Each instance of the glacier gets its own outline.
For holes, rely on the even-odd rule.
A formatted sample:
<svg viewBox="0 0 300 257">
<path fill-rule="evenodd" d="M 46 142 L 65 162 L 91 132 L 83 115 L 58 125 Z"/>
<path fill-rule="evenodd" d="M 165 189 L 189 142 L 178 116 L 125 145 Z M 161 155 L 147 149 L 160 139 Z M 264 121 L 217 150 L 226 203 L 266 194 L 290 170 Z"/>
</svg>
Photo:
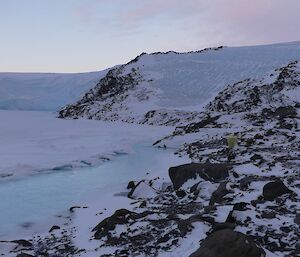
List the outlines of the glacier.
<svg viewBox="0 0 300 257">
<path fill-rule="evenodd" d="M 48 111 L 54 111 L 63 106 L 78 99 L 86 91 L 95 86 L 102 77 L 106 75 L 107 70 L 97 72 L 79 73 L 70 74 L 56 73 L 14 73 L 0 72 L 0 109 L 5 110 L 25 110 Z"/>
</svg>

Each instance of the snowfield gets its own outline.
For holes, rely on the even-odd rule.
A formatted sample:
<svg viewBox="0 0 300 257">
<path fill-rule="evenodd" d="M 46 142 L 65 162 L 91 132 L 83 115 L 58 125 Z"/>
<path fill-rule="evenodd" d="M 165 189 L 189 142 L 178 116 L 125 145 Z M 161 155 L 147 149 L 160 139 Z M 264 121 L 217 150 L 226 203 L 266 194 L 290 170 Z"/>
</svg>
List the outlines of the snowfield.
<svg viewBox="0 0 300 257">
<path fill-rule="evenodd" d="M 168 127 L 160 127 L 96 121 L 80 120 L 69 120 L 57 119 L 54 113 L 42 112 L 14 111 L 0 111 L 0 143 L 0 178 L 5 179 L 14 178 L 23 175 L 50 170 L 68 169 L 93 166 L 101 164 L 107 158 L 111 159 L 119 152 L 128 153 L 134 144 L 145 142 L 153 142 L 158 138 L 171 132 L 172 128 Z"/>
</svg>

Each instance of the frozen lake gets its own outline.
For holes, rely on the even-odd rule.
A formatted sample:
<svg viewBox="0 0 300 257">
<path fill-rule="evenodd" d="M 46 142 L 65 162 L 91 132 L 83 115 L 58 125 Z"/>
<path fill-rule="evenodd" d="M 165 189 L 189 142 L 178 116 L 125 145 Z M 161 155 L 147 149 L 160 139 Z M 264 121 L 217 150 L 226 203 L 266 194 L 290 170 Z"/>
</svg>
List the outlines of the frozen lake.
<svg viewBox="0 0 300 257">
<path fill-rule="evenodd" d="M 20 179 L 0 182 L 0 195 L 1 201 L 0 224 L 1 238 L 18 238 L 36 232 L 42 232 L 49 229 L 54 224 L 58 221 L 57 214 L 67 214 L 70 207 L 74 205 L 84 205 L 85 201 L 91 196 L 95 197 L 99 193 L 104 190 L 119 190 L 126 187 L 129 180 L 145 178 L 146 172 L 156 174 L 160 172 L 167 176 L 167 169 L 176 159 L 171 150 L 159 149 L 147 146 L 139 146 L 134 147 L 134 153 L 120 155 L 113 160 L 105 163 L 98 167 L 81 169 L 72 171 L 68 170 L 56 171 L 38 175 L 33 175 Z"/>
<path fill-rule="evenodd" d="M 1 201 L 0 222 L 0 239 L 14 239 L 46 231 L 54 224 L 62 224 L 66 219 L 56 217 L 59 215 L 66 216 L 70 214 L 68 210 L 72 205 L 85 205 L 89 199 L 94 198 L 103 191 L 118 192 L 125 189 L 129 180 L 144 178 L 146 173 L 167 175 L 167 170 L 170 165 L 179 161 L 173 154 L 171 150 L 157 149 L 151 146 L 153 142 L 171 132 L 172 128 L 123 124 L 84 120 L 62 120 L 55 118 L 55 114 L 43 112 L 5 111 L 0 111 L 0 124 L 0 197 Z M 106 156 L 112 161 L 102 161 Z"/>
</svg>

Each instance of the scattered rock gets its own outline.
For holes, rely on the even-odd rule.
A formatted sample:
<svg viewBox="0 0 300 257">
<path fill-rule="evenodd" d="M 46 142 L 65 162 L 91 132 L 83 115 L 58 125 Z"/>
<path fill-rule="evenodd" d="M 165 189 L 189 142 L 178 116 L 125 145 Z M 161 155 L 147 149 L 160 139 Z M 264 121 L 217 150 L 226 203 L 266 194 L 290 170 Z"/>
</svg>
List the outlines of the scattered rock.
<svg viewBox="0 0 300 257">
<path fill-rule="evenodd" d="M 72 206 L 74 207 L 70 207 L 69 210 L 72 214 L 75 210 L 76 209 L 80 209 L 81 208 L 85 209 L 89 207 L 83 206 Z"/>
</svg>

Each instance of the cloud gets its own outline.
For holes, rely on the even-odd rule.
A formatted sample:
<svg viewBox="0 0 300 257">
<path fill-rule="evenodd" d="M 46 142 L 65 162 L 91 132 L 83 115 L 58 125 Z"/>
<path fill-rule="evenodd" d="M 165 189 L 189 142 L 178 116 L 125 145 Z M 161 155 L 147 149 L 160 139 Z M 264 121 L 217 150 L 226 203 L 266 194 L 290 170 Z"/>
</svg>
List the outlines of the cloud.
<svg viewBox="0 0 300 257">
<path fill-rule="evenodd" d="M 141 1 L 133 0 L 135 3 L 132 8 L 126 10 L 122 12 L 120 17 L 123 22 L 132 24 L 135 23 L 139 24 L 142 21 L 164 16 L 165 17 L 171 19 L 177 19 L 186 18 L 190 16 L 199 15 L 201 12 L 201 5 L 206 1 L 200 0 L 189 0 L 185 1 L 179 0 L 154 0 L 148 1 L 150 0 Z"/>
<path fill-rule="evenodd" d="M 156 25 L 160 31 L 168 32 L 171 26 L 176 26 L 178 31 L 178 36 L 189 33 L 191 40 L 205 42 L 212 45 L 219 44 L 231 44 L 229 45 L 262 43 L 276 41 L 287 41 L 296 39 L 300 36 L 296 25 L 298 21 L 298 10 L 300 10 L 300 0 L 224 0 L 112 0 L 91 0 L 77 6 L 74 10 L 74 14 L 81 23 L 103 28 L 104 25 L 116 34 L 123 36 L 137 36 L 139 30 L 147 31 L 151 26 Z"/>
</svg>

